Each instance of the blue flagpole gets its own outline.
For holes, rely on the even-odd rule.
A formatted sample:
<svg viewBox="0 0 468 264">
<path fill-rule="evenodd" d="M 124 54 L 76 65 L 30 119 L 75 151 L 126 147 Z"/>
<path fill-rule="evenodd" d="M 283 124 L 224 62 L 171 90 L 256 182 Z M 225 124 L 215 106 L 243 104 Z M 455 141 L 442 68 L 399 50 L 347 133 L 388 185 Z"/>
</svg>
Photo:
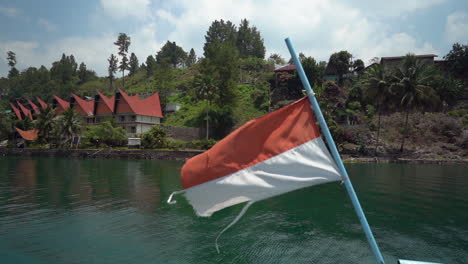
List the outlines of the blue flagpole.
<svg viewBox="0 0 468 264">
<path fill-rule="evenodd" d="M 306 76 L 300 61 L 298 58 L 290 38 L 285 39 L 288 48 L 298 72 L 299 76 L 306 91 L 310 102 L 313 108 L 316 118 L 320 125 L 323 135 L 324 135 L 330 149 L 333 157 L 343 178 L 344 184 L 354 207 L 371 248 L 372 251 L 376 259 L 378 264 L 384 264 L 383 258 L 371 230 L 352 185 L 339 153 L 337 149 L 332 136 L 326 123 L 312 88 Z"/>
</svg>

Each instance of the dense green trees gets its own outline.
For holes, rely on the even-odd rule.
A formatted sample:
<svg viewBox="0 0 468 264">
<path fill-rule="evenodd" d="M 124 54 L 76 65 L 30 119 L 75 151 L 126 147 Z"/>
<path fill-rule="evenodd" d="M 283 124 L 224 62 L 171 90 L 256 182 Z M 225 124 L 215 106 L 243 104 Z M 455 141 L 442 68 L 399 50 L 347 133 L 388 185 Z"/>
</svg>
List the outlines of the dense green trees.
<svg viewBox="0 0 468 264">
<path fill-rule="evenodd" d="M 281 56 L 281 55 L 274 53 L 269 56 L 268 61 L 274 64 L 277 64 L 282 65 L 286 64 L 286 61 Z"/>
<path fill-rule="evenodd" d="M 68 141 L 70 142 L 71 147 L 73 143 L 73 138 L 79 136 L 81 131 L 82 126 L 81 121 L 82 118 L 80 114 L 71 108 L 68 109 L 58 116 L 56 120 L 57 124 L 57 131 L 61 138 L 60 143 L 62 144 Z"/>
<path fill-rule="evenodd" d="M 328 63 L 329 65 L 333 65 L 331 67 L 336 69 L 336 71 L 340 79 L 342 78 L 343 74 L 344 74 L 350 71 L 349 70 L 352 64 L 352 56 L 349 52 L 345 51 L 339 51 L 341 52 L 333 53 L 330 57 Z"/>
<path fill-rule="evenodd" d="M 186 63 L 185 63 L 187 67 L 191 67 L 192 65 L 196 63 L 197 59 L 195 52 L 193 48 L 191 48 L 187 58 Z"/>
<path fill-rule="evenodd" d="M 462 45 L 458 43 L 454 43 L 452 47 L 448 54 L 444 57 L 447 61 L 447 63 L 449 67 L 450 72 L 452 72 L 456 77 L 468 79 L 468 44 L 466 45 Z"/>
<path fill-rule="evenodd" d="M 146 60 L 146 73 L 147 77 L 151 76 L 154 72 L 156 68 L 157 63 L 156 62 L 155 58 L 151 55 L 149 55 Z"/>
<path fill-rule="evenodd" d="M 138 71 L 139 67 L 139 62 L 137 56 L 132 52 L 130 57 L 129 66 L 129 75 L 133 75 L 134 74 Z"/>
<path fill-rule="evenodd" d="M 18 76 L 19 72 L 15 67 L 17 62 L 16 58 L 16 54 L 12 51 L 8 51 L 7 54 L 7 58 L 8 64 L 11 68 L 8 74 L 8 78 L 12 78 Z"/>
<path fill-rule="evenodd" d="M 156 55 L 156 60 L 157 64 L 161 65 L 164 64 L 169 64 L 174 68 L 178 67 L 179 66 L 184 66 L 185 63 L 187 58 L 187 54 L 183 49 L 183 48 L 179 46 L 174 42 L 167 41 L 163 47 L 161 49 Z"/>
</svg>

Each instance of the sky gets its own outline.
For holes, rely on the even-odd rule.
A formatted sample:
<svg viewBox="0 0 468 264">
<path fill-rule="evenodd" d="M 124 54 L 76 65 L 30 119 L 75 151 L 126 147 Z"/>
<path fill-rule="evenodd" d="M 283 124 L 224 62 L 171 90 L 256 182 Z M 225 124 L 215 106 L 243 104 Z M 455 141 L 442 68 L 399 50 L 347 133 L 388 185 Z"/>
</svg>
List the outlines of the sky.
<svg viewBox="0 0 468 264">
<path fill-rule="evenodd" d="M 442 60 L 455 42 L 468 44 L 468 1 L 464 0 L 258 0 L 170 0 L 82 0 L 78 1 L 60 0 L 0 0 L 0 76 L 6 76 L 9 69 L 6 59 L 6 52 L 10 50 L 16 52 L 19 70 L 23 70 L 30 66 L 39 67 L 43 65 L 50 68 L 52 62 L 60 59 L 62 53 L 74 55 L 78 63 L 83 62 L 101 76 L 107 75 L 107 59 L 111 53 L 117 54 L 117 48 L 113 43 L 121 31 L 132 37 L 129 52 L 134 52 L 142 63 L 148 55 L 155 55 L 167 40 L 174 41 L 188 51 L 193 47 L 198 56 L 202 56 L 205 33 L 213 20 L 225 19 L 239 25 L 241 19 L 246 18 L 260 31 L 268 54 L 277 53 L 287 60 L 291 58 L 284 42 L 285 37 L 291 37 L 297 51 L 320 60 L 327 60 L 332 53 L 342 50 L 348 51 L 368 64 L 369 60 L 375 57 L 404 55 L 410 52 L 417 54 L 434 53 Z"/>
</svg>

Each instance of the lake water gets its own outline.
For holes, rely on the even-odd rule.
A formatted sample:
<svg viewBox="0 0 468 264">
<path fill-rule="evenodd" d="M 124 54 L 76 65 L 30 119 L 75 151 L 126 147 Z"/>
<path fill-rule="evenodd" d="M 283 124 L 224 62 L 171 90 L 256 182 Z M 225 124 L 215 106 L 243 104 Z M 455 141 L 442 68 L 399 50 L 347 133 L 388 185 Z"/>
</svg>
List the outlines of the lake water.
<svg viewBox="0 0 468 264">
<path fill-rule="evenodd" d="M 343 185 L 335 183 L 311 187 L 255 203 L 241 220 L 224 234 L 219 241 L 221 253 L 217 254 L 214 245 L 215 236 L 239 213 L 243 205 L 227 208 L 208 218 L 197 217 L 191 207 L 182 196 L 178 196 L 176 205 L 168 205 L 164 202 L 172 191 L 181 189 L 179 177 L 180 162 L 109 160 L 89 160 L 54 158 L 26 158 L 0 157 L 0 263 L 107 263 L 111 264 L 146 263 L 375 263 Z M 468 165 L 347 164 L 347 168 L 387 264 L 394 263 L 399 258 L 449 263 L 468 263 Z"/>
</svg>

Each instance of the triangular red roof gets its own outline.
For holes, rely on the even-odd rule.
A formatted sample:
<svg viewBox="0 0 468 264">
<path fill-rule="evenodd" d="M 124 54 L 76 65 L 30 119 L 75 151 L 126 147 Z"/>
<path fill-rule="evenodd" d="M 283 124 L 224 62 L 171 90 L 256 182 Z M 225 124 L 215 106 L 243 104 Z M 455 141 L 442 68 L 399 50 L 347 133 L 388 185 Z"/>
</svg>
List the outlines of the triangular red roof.
<svg viewBox="0 0 468 264">
<path fill-rule="evenodd" d="M 15 127 L 15 128 L 22 138 L 26 140 L 33 141 L 37 139 L 38 137 L 39 130 L 35 129 L 26 131 Z"/>
<path fill-rule="evenodd" d="M 62 99 L 55 95 L 53 96 L 58 105 L 54 106 L 56 107 L 56 115 L 58 115 L 60 114 L 70 107 L 70 103 Z"/>
<path fill-rule="evenodd" d="M 23 119 L 21 113 L 22 112 L 11 103 L 10 104 L 10 105 L 12 109 L 15 113 L 18 119 L 18 120 L 22 120 Z"/>
<path fill-rule="evenodd" d="M 17 103 L 19 106 L 21 110 L 27 118 L 28 116 L 30 120 L 33 120 L 32 114 L 30 110 L 25 107 L 18 101 L 17 102 Z"/>
<path fill-rule="evenodd" d="M 47 108 L 47 103 L 46 103 L 41 99 L 38 97 L 36 97 L 36 98 L 43 109 Z"/>
<path fill-rule="evenodd" d="M 29 99 L 27 99 L 28 102 L 31 106 L 36 114 L 39 114 L 40 112 L 40 111 L 39 107 L 35 104 Z"/>
<path fill-rule="evenodd" d="M 102 101 L 106 107 L 107 107 L 108 111 L 103 110 L 99 105 L 96 106 L 96 114 L 107 113 L 112 113 L 114 112 L 115 104 L 115 96 L 113 96 L 110 98 L 106 96 L 99 91 L 97 90 L 98 95 L 102 100 Z M 97 103 L 99 104 L 101 100 L 97 100 Z"/>
<path fill-rule="evenodd" d="M 136 114 L 141 115 L 158 117 L 162 118 L 163 116 L 162 112 L 158 93 L 156 93 L 151 96 L 144 99 L 141 99 L 136 96 L 130 96 L 120 89 L 118 89 L 123 98 L 128 104 L 132 111 Z"/>
<path fill-rule="evenodd" d="M 79 113 L 86 115 L 91 116 L 94 114 L 94 100 L 87 101 L 83 99 L 72 93 L 72 96 L 75 100 L 79 107 L 80 108 L 76 109 Z"/>
</svg>

